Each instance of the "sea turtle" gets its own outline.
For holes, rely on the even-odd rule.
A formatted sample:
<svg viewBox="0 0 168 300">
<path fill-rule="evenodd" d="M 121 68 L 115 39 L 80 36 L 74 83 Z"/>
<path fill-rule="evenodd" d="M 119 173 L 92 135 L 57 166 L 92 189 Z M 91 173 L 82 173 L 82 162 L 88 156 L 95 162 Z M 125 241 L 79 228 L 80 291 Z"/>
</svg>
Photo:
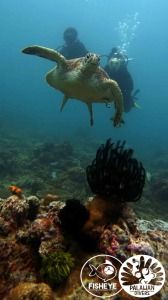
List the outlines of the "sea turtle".
<svg viewBox="0 0 168 300">
<path fill-rule="evenodd" d="M 39 56 L 55 62 L 57 63 L 57 66 L 55 67 L 46 74 L 46 80 L 49 85 L 58 90 L 62 92 L 64 95 L 63 101 L 61 107 L 61 112 L 69 98 L 73 98 L 78 99 L 85 103 L 89 109 L 90 117 L 90 124 L 93 125 L 93 116 L 92 103 L 104 103 L 108 104 L 114 101 L 115 109 L 116 111 L 114 116 L 113 121 L 114 126 L 119 126 L 122 122 L 123 104 L 123 100 L 121 91 L 118 85 L 115 81 L 111 80 L 107 74 L 99 65 L 100 60 L 100 56 L 93 53 L 89 53 L 84 57 L 73 59 L 68 60 L 60 53 L 56 50 L 40 46 L 34 45 L 26 48 L 21 51 L 24 53 Z"/>
</svg>

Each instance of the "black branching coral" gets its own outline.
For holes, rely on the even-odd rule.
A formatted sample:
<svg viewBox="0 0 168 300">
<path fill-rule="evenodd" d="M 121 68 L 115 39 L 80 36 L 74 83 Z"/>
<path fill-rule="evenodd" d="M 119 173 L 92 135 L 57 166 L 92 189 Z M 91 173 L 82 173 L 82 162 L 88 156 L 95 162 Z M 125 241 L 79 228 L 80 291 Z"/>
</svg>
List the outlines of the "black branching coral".
<svg viewBox="0 0 168 300">
<path fill-rule="evenodd" d="M 138 162 L 137 159 L 133 158 L 133 149 L 125 149 L 125 142 L 120 142 L 114 143 L 109 139 L 103 144 L 98 148 L 96 156 L 91 165 L 87 167 L 86 171 L 88 183 L 93 193 L 102 197 L 109 199 L 116 199 L 122 202 L 134 202 L 139 200 L 142 194 L 143 189 L 145 182 L 145 170 L 141 162 Z"/>
</svg>

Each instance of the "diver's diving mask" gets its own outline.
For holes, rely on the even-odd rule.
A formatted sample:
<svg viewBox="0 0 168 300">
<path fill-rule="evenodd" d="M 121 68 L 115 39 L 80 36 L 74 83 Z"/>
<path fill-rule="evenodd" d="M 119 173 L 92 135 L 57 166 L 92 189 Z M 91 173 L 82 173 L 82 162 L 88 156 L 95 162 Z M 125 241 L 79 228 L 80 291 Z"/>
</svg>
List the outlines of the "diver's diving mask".
<svg viewBox="0 0 168 300">
<path fill-rule="evenodd" d="M 123 61 L 119 58 L 114 57 L 110 59 L 108 63 L 110 69 L 114 71 L 118 71 L 121 66 L 122 62 Z"/>
</svg>

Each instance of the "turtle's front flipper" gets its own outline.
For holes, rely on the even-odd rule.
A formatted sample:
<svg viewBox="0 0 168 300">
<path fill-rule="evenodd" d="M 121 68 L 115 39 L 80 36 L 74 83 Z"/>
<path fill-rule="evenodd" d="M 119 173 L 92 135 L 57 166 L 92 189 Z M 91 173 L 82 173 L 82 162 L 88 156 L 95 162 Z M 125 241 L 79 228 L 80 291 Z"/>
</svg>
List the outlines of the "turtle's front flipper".
<svg viewBox="0 0 168 300">
<path fill-rule="evenodd" d="M 93 119 L 93 113 L 92 104 L 90 103 L 86 103 L 89 111 L 90 117 L 90 124 L 92 127 L 94 122 Z"/>
<path fill-rule="evenodd" d="M 42 57 L 55 62 L 59 62 L 65 64 L 66 62 L 66 61 L 63 55 L 62 55 L 58 52 L 56 50 L 40 46 L 35 45 L 23 49 L 22 52 L 26 54 L 34 55 Z"/>
<path fill-rule="evenodd" d="M 62 104 L 60 110 L 62 112 L 64 107 L 68 100 L 68 98 L 65 94 L 64 97 L 62 101 Z"/>
<path fill-rule="evenodd" d="M 123 102 L 123 98 L 122 93 L 116 81 L 109 79 L 108 79 L 105 84 L 105 85 L 109 87 L 110 91 L 111 99 L 110 99 L 111 101 L 110 102 L 114 101 L 115 109 L 115 116 L 112 118 L 114 126 L 119 126 L 123 123 L 124 123 L 122 119 L 122 115 L 124 110 Z"/>
</svg>

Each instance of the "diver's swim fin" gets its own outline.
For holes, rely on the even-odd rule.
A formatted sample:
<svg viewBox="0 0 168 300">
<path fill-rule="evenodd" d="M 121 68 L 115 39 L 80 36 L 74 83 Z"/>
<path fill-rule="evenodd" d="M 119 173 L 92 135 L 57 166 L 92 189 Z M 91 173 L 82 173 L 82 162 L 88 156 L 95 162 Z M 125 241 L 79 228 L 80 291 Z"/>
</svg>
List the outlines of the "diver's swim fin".
<svg viewBox="0 0 168 300">
<path fill-rule="evenodd" d="M 134 97 L 138 96 L 136 95 L 140 93 L 140 89 L 136 89 L 133 94 L 133 98 Z"/>
<path fill-rule="evenodd" d="M 134 102 L 133 105 L 133 107 L 138 109 L 142 109 L 142 107 L 136 102 Z"/>
</svg>

